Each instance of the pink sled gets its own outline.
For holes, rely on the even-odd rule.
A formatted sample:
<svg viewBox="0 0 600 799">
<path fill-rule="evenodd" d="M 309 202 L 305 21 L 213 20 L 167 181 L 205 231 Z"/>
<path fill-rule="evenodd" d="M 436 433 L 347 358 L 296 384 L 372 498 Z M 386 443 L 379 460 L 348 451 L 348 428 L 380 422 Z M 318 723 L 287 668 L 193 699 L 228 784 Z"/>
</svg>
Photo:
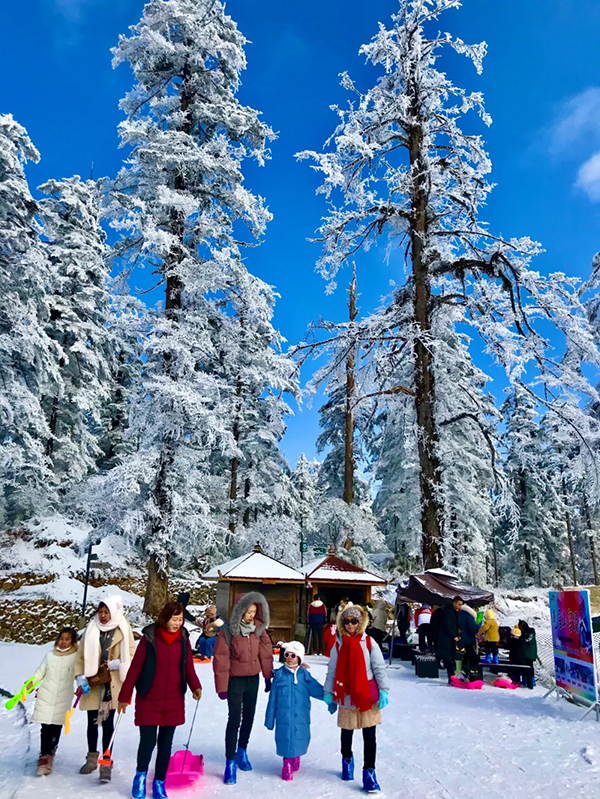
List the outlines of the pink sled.
<svg viewBox="0 0 600 799">
<path fill-rule="evenodd" d="M 164 788 L 174 790 L 187 788 L 194 783 L 203 772 L 204 763 L 203 759 L 203 755 L 192 755 L 189 750 L 179 750 L 173 754 L 170 760 Z"/>
<path fill-rule="evenodd" d="M 481 680 L 476 680 L 469 682 L 462 680 L 455 676 L 450 677 L 451 684 L 455 687 L 470 690 L 481 690 L 485 683 Z"/>
<path fill-rule="evenodd" d="M 510 680 L 504 677 L 500 677 L 495 680 L 492 683 L 495 687 L 505 689 L 514 690 L 519 687 L 519 683 L 514 683 Z"/>
</svg>

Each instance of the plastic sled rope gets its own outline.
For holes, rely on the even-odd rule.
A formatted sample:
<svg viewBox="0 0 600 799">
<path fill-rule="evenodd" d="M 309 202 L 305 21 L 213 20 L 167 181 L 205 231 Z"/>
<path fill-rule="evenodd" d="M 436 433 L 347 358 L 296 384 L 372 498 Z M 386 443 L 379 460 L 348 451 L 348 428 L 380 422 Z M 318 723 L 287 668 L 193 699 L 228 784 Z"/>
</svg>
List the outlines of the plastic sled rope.
<svg viewBox="0 0 600 799">
<path fill-rule="evenodd" d="M 491 684 L 498 688 L 513 690 L 517 689 L 520 685 L 518 683 L 514 683 L 510 680 L 504 677 L 500 677 L 493 681 Z"/>
<path fill-rule="evenodd" d="M 188 751 L 199 705 L 197 701 L 187 742 L 184 749 L 177 751 L 170 759 L 165 782 L 165 789 L 175 790 L 189 787 L 199 776 L 203 774 L 204 766 L 203 755 L 194 755 Z"/>
<path fill-rule="evenodd" d="M 485 684 L 482 680 L 477 680 L 469 682 L 462 680 L 455 676 L 450 677 L 451 684 L 455 687 L 470 690 L 481 690 Z"/>
</svg>

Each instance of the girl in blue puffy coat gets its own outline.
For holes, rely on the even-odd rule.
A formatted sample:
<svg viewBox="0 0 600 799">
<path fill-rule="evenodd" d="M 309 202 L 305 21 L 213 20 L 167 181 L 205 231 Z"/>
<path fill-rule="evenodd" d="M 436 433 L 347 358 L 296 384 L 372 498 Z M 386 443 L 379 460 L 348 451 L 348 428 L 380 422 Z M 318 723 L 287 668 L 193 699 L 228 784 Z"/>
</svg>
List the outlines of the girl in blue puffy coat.
<svg viewBox="0 0 600 799">
<path fill-rule="evenodd" d="M 266 712 L 265 725 L 269 730 L 275 729 L 276 752 L 283 758 L 282 780 L 289 781 L 293 780 L 293 772 L 300 768 L 300 757 L 307 752 L 310 740 L 310 727 L 311 697 L 323 699 L 324 691 L 322 685 L 316 681 L 302 665 L 305 653 L 304 646 L 299 642 L 293 641 L 284 645 L 285 665 L 275 671 Z"/>
</svg>

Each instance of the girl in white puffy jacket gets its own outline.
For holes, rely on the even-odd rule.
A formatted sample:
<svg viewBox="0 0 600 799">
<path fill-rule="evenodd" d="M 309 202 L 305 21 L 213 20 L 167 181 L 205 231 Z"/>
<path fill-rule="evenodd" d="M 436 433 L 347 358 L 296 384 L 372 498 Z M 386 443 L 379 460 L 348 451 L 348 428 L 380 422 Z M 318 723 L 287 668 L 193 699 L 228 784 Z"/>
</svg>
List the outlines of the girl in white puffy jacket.
<svg viewBox="0 0 600 799">
<path fill-rule="evenodd" d="M 65 720 L 66 712 L 72 707 L 74 692 L 74 668 L 77 649 L 77 631 L 70 626 L 62 629 L 57 638 L 53 649 L 48 653 L 31 679 L 32 684 L 40 680 L 32 721 L 41 724 L 41 745 L 37 771 L 38 775 L 45 776 L 51 774 L 55 753 Z"/>
</svg>

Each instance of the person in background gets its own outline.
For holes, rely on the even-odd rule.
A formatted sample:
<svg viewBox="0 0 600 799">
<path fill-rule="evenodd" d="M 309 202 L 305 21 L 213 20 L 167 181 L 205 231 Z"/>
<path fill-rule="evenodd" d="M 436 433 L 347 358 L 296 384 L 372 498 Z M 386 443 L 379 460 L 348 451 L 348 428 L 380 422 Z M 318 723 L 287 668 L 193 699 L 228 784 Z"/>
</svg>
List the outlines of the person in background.
<svg viewBox="0 0 600 799">
<path fill-rule="evenodd" d="M 319 595 L 315 595 L 309 606 L 308 613 L 308 622 L 311 642 L 310 651 L 315 652 L 319 655 L 323 654 L 324 650 L 323 630 L 327 620 L 327 610 Z"/>
<path fill-rule="evenodd" d="M 456 647 L 463 651 L 462 670 L 467 681 L 478 678 L 480 669 L 477 651 L 477 638 L 478 626 L 476 620 L 477 613 L 467 604 L 464 604 L 458 614 L 459 630 L 459 641 Z"/>
<path fill-rule="evenodd" d="M 436 646 L 436 656 L 440 665 L 446 669 L 448 678 L 448 684 L 451 685 L 451 678 L 454 674 L 456 669 L 456 649 L 460 639 L 460 628 L 458 616 L 464 603 L 463 599 L 459 596 L 455 596 L 452 602 L 446 603 L 442 609 L 441 621 Z"/>
<path fill-rule="evenodd" d="M 388 618 L 387 611 L 387 605 L 384 599 L 379 599 L 374 603 L 372 613 L 373 621 L 368 633 L 378 644 L 381 648 L 387 629 Z"/>
<path fill-rule="evenodd" d="M 377 642 L 365 634 L 368 621 L 367 611 L 359 606 L 348 606 L 338 617 L 338 636 L 332 651 L 324 687 L 324 700 L 328 706 L 338 706 L 338 726 L 341 730 L 342 780 L 354 780 L 354 761 L 352 749 L 353 732 L 356 728 L 362 730 L 364 753 L 363 776 L 363 789 L 369 792 L 380 790 L 375 771 L 376 757 L 376 727 L 382 722 L 381 711 L 388 703 L 389 684 L 383 656 Z"/>
<path fill-rule="evenodd" d="M 180 592 L 177 596 L 176 602 L 183 607 L 184 611 L 184 620 L 197 625 L 201 625 L 202 621 L 199 617 L 195 617 L 191 612 L 187 610 L 190 598 L 190 592 Z"/>
<path fill-rule="evenodd" d="M 225 736 L 226 762 L 223 780 L 225 784 L 235 784 L 237 780 L 237 768 L 246 771 L 253 770 L 246 752 L 253 724 L 257 700 L 260 672 L 265 678 L 265 692 L 270 692 L 273 675 L 273 648 L 267 630 L 270 621 L 269 606 L 264 596 L 257 592 L 251 592 L 240 597 L 232 610 L 229 623 L 221 628 L 214 651 L 213 664 L 216 691 L 220 699 L 228 701 L 228 718 Z"/>
<path fill-rule="evenodd" d="M 484 614 L 484 620 L 482 625 L 479 629 L 478 635 L 482 638 L 486 654 L 482 662 L 489 663 L 498 664 L 498 646 L 500 639 L 499 626 L 496 620 L 495 614 L 492 609 L 487 609 Z"/>
<path fill-rule="evenodd" d="M 417 628 L 419 644 L 419 649 L 421 652 L 425 652 L 427 647 L 427 643 L 431 644 L 432 643 L 429 635 L 432 612 L 431 608 L 428 604 L 424 604 L 415 611 L 415 625 Z"/>
<path fill-rule="evenodd" d="M 341 611 L 348 606 L 353 604 L 347 597 L 343 597 L 340 601 L 336 606 L 332 608 L 330 615 L 330 623 L 337 623 L 337 619 Z"/>
<path fill-rule="evenodd" d="M 209 660 L 212 658 L 217 636 L 220 628 L 225 623 L 219 616 L 215 605 L 211 605 L 206 609 L 204 618 L 202 621 L 202 633 L 198 639 L 197 643 L 196 650 L 201 660 Z"/>
<path fill-rule="evenodd" d="M 136 687 L 135 712 L 135 724 L 139 729 L 140 738 L 137 755 L 136 773 L 133 780 L 132 799 L 145 799 L 147 773 L 154 748 L 158 746 L 153 784 L 153 799 L 166 799 L 165 782 L 175 728 L 185 723 L 185 695 L 188 685 L 192 691 L 194 699 L 199 700 L 202 694 L 201 685 L 195 672 L 188 632 L 184 626 L 184 607 L 176 602 L 168 602 L 161 611 L 156 622 L 145 627 L 127 675 L 118 697 L 118 712 L 125 712 Z"/>
<path fill-rule="evenodd" d="M 276 752 L 283 759 L 282 780 L 287 781 L 293 780 L 293 773 L 300 769 L 300 757 L 306 754 L 310 741 L 311 698 L 323 699 L 324 693 L 322 685 L 309 674 L 302 666 L 305 654 L 304 646 L 297 640 L 284 644 L 284 667 L 276 669 L 265 716 L 265 726 L 270 730 L 275 729 Z"/>
<path fill-rule="evenodd" d="M 131 628 L 124 614 L 122 599 L 119 595 L 113 595 L 100 602 L 96 613 L 87 625 L 78 649 L 75 664 L 75 673 L 78 685 L 84 692 L 78 707 L 88 713 L 87 733 L 88 755 L 79 773 L 90 774 L 98 768 L 98 728 L 102 727 L 102 742 L 103 752 L 107 749 L 114 730 L 114 715 L 118 705 L 118 696 L 127 673 L 135 646 Z M 112 765 L 100 765 L 99 778 L 101 782 L 111 781 Z"/>
<path fill-rule="evenodd" d="M 45 657 L 30 681 L 34 684 L 40 682 L 37 692 L 32 722 L 41 724 L 40 737 L 40 754 L 37 765 L 37 775 L 42 776 L 49 776 L 52 772 L 55 755 L 65 721 L 65 716 L 73 703 L 74 675 L 74 668 L 77 649 L 77 631 L 71 627 L 66 627 L 61 630 L 56 639 L 53 648 Z"/>
<path fill-rule="evenodd" d="M 429 636 L 432 647 L 435 649 L 436 647 L 443 616 L 443 608 L 438 606 L 433 606 L 429 629 Z"/>
<path fill-rule="evenodd" d="M 397 622 L 399 635 L 399 639 L 402 644 L 407 644 L 407 635 L 410 628 L 411 612 L 409 605 L 406 603 L 400 603 L 397 608 Z"/>
<path fill-rule="evenodd" d="M 534 685 L 533 666 L 538 656 L 536 636 L 535 630 L 525 620 L 519 620 L 517 625 L 520 632 L 514 647 L 514 664 L 532 667 L 523 677 L 528 688 L 533 689 Z"/>
</svg>

